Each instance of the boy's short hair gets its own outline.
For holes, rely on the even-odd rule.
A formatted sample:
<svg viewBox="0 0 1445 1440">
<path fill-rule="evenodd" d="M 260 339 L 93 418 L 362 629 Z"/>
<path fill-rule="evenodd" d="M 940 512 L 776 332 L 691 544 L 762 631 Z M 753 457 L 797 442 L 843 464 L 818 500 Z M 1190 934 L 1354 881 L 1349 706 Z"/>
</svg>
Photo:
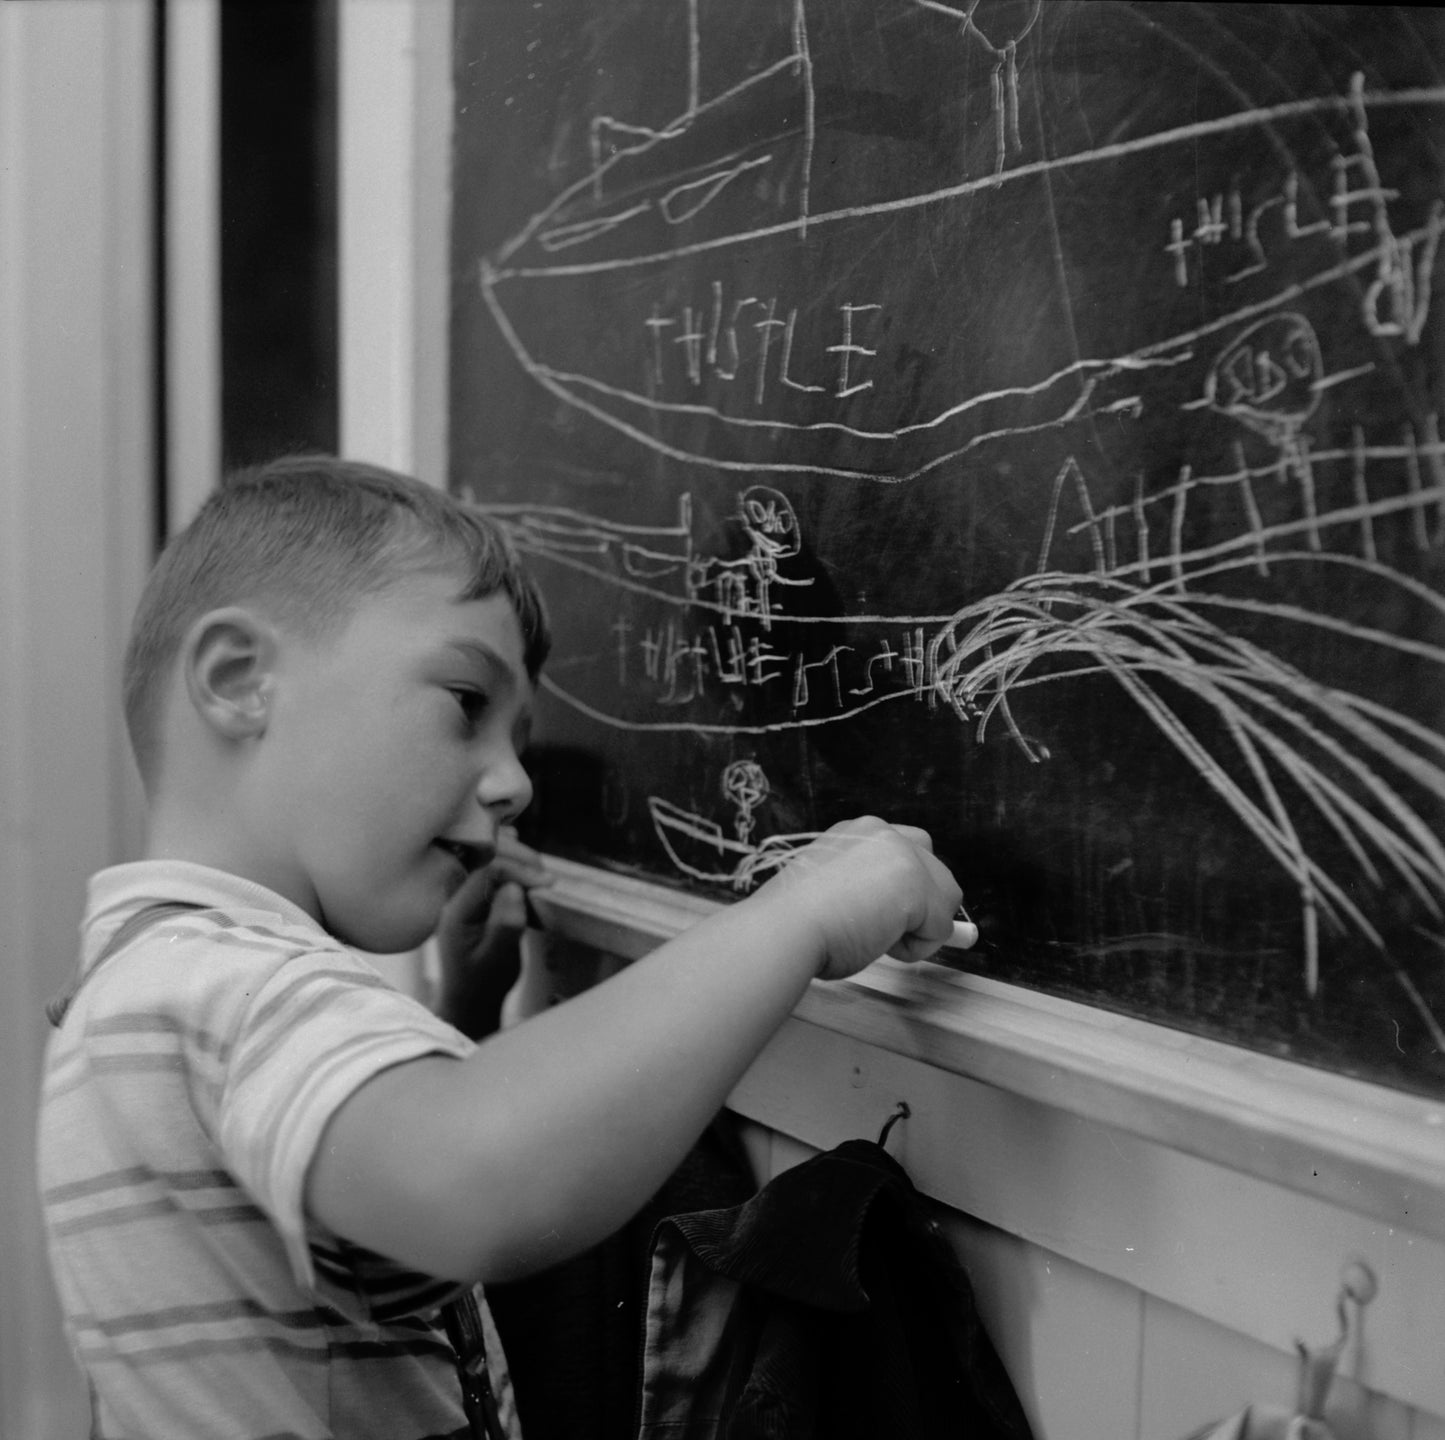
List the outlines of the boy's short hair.
<svg viewBox="0 0 1445 1440">
<path fill-rule="evenodd" d="M 297 455 L 237 471 L 220 483 L 188 526 L 167 545 L 151 573 L 137 609 L 122 667 L 125 721 L 142 778 L 149 784 L 157 770 L 161 704 L 186 629 L 207 611 L 229 605 L 254 604 L 276 622 L 313 641 L 345 620 L 363 597 L 381 592 L 406 575 L 449 564 L 468 576 L 456 599 L 474 601 L 502 591 L 510 600 L 521 627 L 527 673 L 535 681 L 549 649 L 550 637 L 542 599 L 505 535 L 491 520 L 447 493 L 380 466 L 323 455 Z"/>
</svg>

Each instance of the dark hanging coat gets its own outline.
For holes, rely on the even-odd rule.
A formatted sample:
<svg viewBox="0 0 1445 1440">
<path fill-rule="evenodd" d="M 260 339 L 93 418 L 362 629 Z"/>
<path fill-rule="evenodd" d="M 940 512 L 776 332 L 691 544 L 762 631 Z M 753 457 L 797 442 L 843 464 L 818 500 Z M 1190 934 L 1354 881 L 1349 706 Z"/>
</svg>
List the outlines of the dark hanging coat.
<svg viewBox="0 0 1445 1440">
<path fill-rule="evenodd" d="M 876 1143 L 855 1139 L 783 1173 L 742 1206 L 672 1216 L 658 1224 L 653 1241 L 643 1349 L 640 1440 L 976 1440 L 1029 1440 L 1030 1431 L 1018 1398 L 979 1320 L 967 1277 L 901 1166 Z"/>
<path fill-rule="evenodd" d="M 862 1440 L 1030 1440 L 1029 1427 L 1008 1377 L 980 1324 L 968 1279 L 901 1166 L 876 1143 L 854 1140 L 783 1173 L 757 1193 L 735 1138 L 723 1116 L 638 1220 L 603 1245 L 552 1272 L 487 1291 L 508 1352 L 527 1440 Z"/>
</svg>

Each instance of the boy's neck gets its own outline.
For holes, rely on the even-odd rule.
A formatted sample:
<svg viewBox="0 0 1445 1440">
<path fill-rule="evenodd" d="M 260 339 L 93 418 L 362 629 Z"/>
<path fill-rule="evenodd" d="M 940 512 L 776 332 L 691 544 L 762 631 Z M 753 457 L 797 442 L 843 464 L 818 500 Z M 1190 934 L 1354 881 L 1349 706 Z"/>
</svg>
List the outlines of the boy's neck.
<svg viewBox="0 0 1445 1440">
<path fill-rule="evenodd" d="M 255 884 L 281 895 L 317 920 L 315 896 L 300 893 L 294 876 L 274 857 L 244 841 L 244 829 L 217 823 L 227 818 L 225 810 L 210 809 L 204 817 L 198 817 L 174 806 L 158 805 L 151 814 L 142 859 L 182 861 L 218 870 Z"/>
</svg>

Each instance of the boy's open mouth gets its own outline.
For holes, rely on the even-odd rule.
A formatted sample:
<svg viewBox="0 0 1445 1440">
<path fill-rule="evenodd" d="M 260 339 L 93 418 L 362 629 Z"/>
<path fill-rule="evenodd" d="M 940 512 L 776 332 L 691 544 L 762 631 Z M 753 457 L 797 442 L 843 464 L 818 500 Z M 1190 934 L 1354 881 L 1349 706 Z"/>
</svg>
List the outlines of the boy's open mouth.
<svg viewBox="0 0 1445 1440">
<path fill-rule="evenodd" d="M 490 847 L 451 839 L 439 838 L 432 843 L 455 858 L 469 875 L 489 862 L 494 852 Z"/>
</svg>

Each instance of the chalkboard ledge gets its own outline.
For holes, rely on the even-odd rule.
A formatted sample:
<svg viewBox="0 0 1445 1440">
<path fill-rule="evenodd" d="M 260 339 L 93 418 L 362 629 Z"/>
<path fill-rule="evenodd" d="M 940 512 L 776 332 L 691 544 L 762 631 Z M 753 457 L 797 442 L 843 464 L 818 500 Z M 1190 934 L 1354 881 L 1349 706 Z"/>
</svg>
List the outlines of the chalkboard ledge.
<svg viewBox="0 0 1445 1440">
<path fill-rule="evenodd" d="M 1418 1234 L 1445 1240 L 1445 1104 L 929 963 L 911 967 L 885 958 L 849 981 L 813 984 L 796 1009 L 796 1018 L 861 1042 L 1158 1143 Z M 557 884 L 534 897 L 546 932 L 628 959 L 639 957 L 721 907 L 712 900 L 552 856 Z"/>
</svg>

